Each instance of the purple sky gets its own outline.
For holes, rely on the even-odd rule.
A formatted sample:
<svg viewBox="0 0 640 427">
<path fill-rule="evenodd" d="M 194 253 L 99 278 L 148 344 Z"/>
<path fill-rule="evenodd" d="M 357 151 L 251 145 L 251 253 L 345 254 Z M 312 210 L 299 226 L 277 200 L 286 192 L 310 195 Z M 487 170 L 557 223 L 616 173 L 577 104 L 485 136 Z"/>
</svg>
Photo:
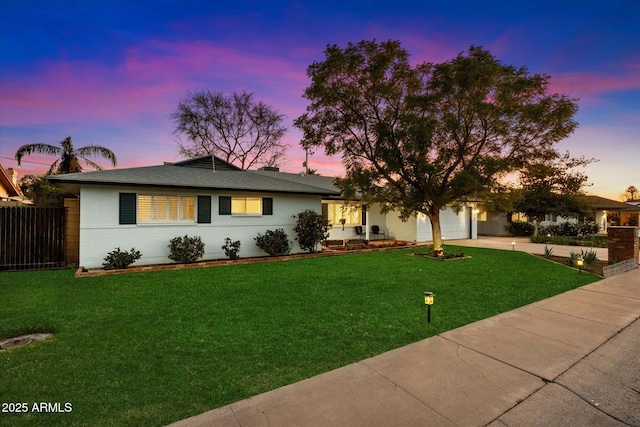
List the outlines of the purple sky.
<svg viewBox="0 0 640 427">
<path fill-rule="evenodd" d="M 630 184 L 640 188 L 640 4 L 638 0 L 570 1 L 444 1 L 242 1 L 104 0 L 66 1 L 0 0 L 0 162 L 5 168 L 18 166 L 13 158 L 18 146 L 37 142 L 55 144 L 70 135 L 77 147 L 94 143 L 113 149 L 122 168 L 180 160 L 169 116 L 187 93 L 204 88 L 224 92 L 247 90 L 285 116 L 286 141 L 290 146 L 285 172 L 301 172 L 304 154 L 299 148 L 300 132 L 293 127 L 293 120 L 304 113 L 307 103 L 301 94 L 310 83 L 305 71 L 313 61 L 322 60 L 326 45 L 371 40 L 399 39 L 411 55 L 412 63 L 448 61 L 473 44 L 485 47 L 504 63 L 551 75 L 551 90 L 579 99 L 578 130 L 558 146 L 574 155 L 600 159 L 585 170 L 593 184 L 587 192 L 616 199 Z M 340 162 L 317 153 L 310 160 L 310 166 L 325 176 L 342 174 Z M 25 157 L 19 174 L 45 172 L 53 158 L 35 155 Z"/>
</svg>

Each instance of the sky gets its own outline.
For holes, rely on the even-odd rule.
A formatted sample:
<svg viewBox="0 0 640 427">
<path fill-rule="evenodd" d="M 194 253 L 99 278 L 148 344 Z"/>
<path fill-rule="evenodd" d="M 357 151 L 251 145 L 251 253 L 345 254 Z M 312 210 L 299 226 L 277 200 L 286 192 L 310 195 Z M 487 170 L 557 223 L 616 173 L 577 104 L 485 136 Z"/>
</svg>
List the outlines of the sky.
<svg viewBox="0 0 640 427">
<path fill-rule="evenodd" d="M 577 130 L 557 146 L 562 151 L 599 160 L 582 171 L 590 177 L 587 192 L 617 200 L 629 185 L 640 187 L 640 0 L 573 1 L 489 0 L 358 1 L 354 0 L 291 1 L 97 0 L 0 0 L 0 163 L 5 168 L 17 168 L 19 174 L 44 173 L 55 158 L 39 155 L 25 156 L 19 168 L 13 156 L 23 144 L 44 143 L 55 145 L 70 135 L 76 147 L 97 144 L 110 148 L 116 154 L 119 168 L 154 165 L 181 160 L 171 117 L 181 99 L 202 88 L 227 94 L 245 90 L 283 115 L 287 132 L 284 140 L 289 146 L 284 172 L 302 172 L 305 152 L 298 147 L 302 134 L 292 124 L 304 112 L 309 102 L 301 96 L 310 83 L 306 70 L 315 61 L 323 61 L 326 45 L 344 46 L 364 40 L 399 40 L 410 55 L 411 64 L 448 61 L 475 44 L 491 51 L 503 64 L 527 67 L 530 72 L 551 75 L 549 91 L 578 99 Z M 311 156 L 309 166 L 323 175 L 342 175 L 340 157 L 329 158 L 317 151 Z M 96 162 L 109 169 L 108 162 L 97 157 Z"/>
</svg>

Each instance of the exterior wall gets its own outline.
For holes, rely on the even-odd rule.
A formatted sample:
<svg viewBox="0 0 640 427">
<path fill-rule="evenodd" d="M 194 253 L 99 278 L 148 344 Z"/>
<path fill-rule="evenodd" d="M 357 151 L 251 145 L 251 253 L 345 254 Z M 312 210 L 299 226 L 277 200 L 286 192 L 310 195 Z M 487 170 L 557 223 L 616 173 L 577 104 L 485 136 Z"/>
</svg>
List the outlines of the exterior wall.
<svg viewBox="0 0 640 427">
<path fill-rule="evenodd" d="M 406 222 L 401 220 L 396 212 L 389 212 L 386 216 L 386 230 L 390 239 L 406 241 L 412 242 L 417 240 L 418 230 L 418 219 L 414 216 L 410 217 Z"/>
<path fill-rule="evenodd" d="M 509 225 L 506 213 L 490 212 L 486 212 L 486 221 L 477 221 L 477 234 L 481 235 L 494 236 L 510 236 L 510 233 L 506 230 Z"/>
<path fill-rule="evenodd" d="M 142 253 L 142 258 L 133 265 L 141 265 L 173 262 L 168 258 L 169 250 L 168 245 L 170 239 L 180 236 L 200 236 L 205 244 L 205 253 L 202 259 L 222 259 L 226 257 L 221 247 L 226 237 L 241 241 L 240 257 L 262 256 L 267 255 L 256 246 L 254 238 L 270 229 L 283 228 L 292 242 L 292 253 L 303 252 L 295 240 L 294 226 L 295 222 L 292 216 L 306 209 L 313 209 L 321 213 L 321 196 L 260 193 L 223 192 L 196 190 L 189 191 L 170 189 L 105 186 L 83 186 L 81 190 L 80 203 L 80 264 L 86 268 L 100 268 L 105 256 L 117 247 L 123 250 L 134 248 Z M 182 223 L 119 225 L 119 192 L 136 192 L 150 194 L 175 195 L 212 195 L 211 224 Z M 257 216 L 218 215 L 218 196 L 273 197 L 273 215 Z"/>
<path fill-rule="evenodd" d="M 66 198 L 64 201 L 64 205 L 66 209 L 65 218 L 65 263 L 67 267 L 77 268 L 79 264 L 80 220 L 80 203 L 79 199 Z"/>
</svg>

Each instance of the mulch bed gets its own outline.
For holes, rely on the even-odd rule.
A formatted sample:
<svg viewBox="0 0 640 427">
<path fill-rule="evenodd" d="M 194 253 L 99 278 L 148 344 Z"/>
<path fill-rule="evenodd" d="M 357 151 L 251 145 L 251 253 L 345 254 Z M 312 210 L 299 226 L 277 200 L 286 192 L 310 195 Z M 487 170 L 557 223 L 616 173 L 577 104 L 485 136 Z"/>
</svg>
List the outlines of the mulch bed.
<svg viewBox="0 0 640 427">
<path fill-rule="evenodd" d="M 582 270 L 590 273 L 595 274 L 601 277 L 604 277 L 603 271 L 603 267 L 608 265 L 608 261 L 598 260 L 591 264 L 585 264 L 582 269 Z M 567 265 L 566 263 L 568 259 L 567 257 L 554 256 L 550 256 L 549 258 L 545 257 L 542 255 L 538 255 L 539 257 L 548 259 L 552 261 L 563 265 Z M 571 267 L 576 269 L 578 267 Z"/>
</svg>

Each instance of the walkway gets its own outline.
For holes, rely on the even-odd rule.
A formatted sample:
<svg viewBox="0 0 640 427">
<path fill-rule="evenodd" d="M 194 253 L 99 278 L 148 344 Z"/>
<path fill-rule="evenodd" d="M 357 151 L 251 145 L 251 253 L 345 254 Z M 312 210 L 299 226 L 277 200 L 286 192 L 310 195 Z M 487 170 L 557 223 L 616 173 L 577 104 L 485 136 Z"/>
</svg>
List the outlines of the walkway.
<svg viewBox="0 0 640 427">
<path fill-rule="evenodd" d="M 490 426 L 539 426 L 562 425 L 598 426 L 640 426 L 640 277 L 640 270 L 636 269 L 530 305 L 444 333 L 404 347 L 172 424 L 176 426 L 227 426 L 240 427 L 275 426 Z"/>
</svg>

